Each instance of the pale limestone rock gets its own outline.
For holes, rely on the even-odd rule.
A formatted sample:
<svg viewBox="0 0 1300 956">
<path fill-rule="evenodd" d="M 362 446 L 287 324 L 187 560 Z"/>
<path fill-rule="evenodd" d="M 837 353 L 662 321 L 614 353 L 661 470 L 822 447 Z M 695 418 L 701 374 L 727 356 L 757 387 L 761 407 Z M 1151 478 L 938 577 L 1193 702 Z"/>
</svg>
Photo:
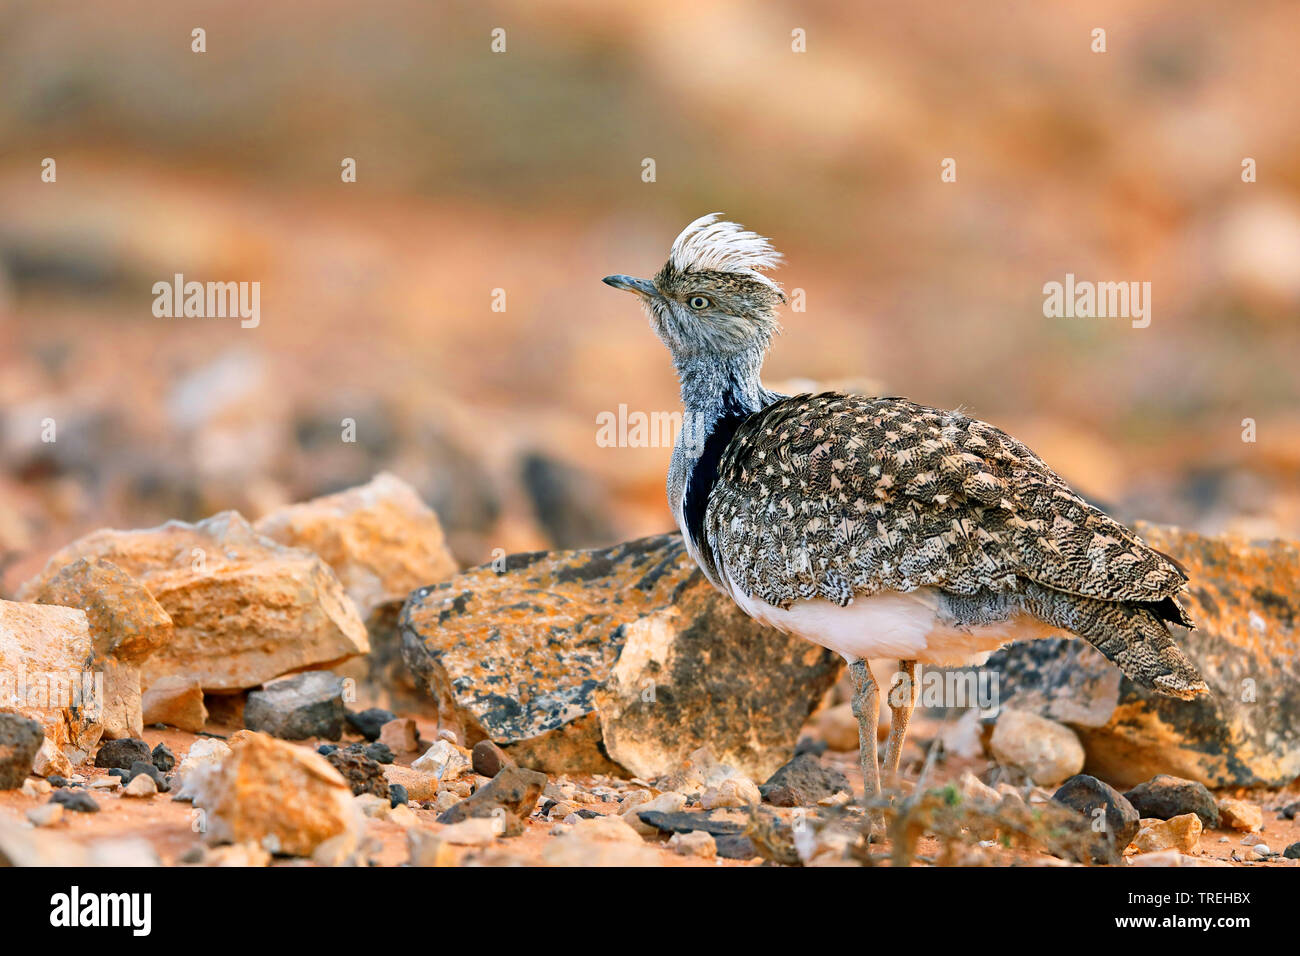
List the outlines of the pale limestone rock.
<svg viewBox="0 0 1300 956">
<path fill-rule="evenodd" d="M 999 715 L 991 739 L 991 748 L 996 759 L 1003 765 L 1017 768 L 1025 772 L 1034 783 L 1047 785 L 1059 783 L 1080 772 L 1084 762 L 1084 751 L 1077 734 L 1068 727 L 1032 713 L 1007 709 Z"/>
<path fill-rule="evenodd" d="M 101 530 L 81 538 L 53 556 L 39 576 L 26 584 L 22 593 L 37 593 L 64 568 L 81 558 L 101 558 L 113 563 L 145 586 L 174 622 L 170 638 L 140 665 L 145 688 L 165 676 L 195 677 L 206 692 L 230 692 L 255 687 L 275 677 L 303 669 L 326 666 L 370 650 L 364 624 L 331 569 L 313 552 L 286 547 L 256 533 L 244 518 L 235 512 L 224 512 L 194 524 L 173 521 L 156 528 L 131 531 Z"/>
<path fill-rule="evenodd" d="M 90 664 L 94 650 L 87 615 L 81 609 L 0 600 L 0 712 L 18 713 L 39 723 L 46 735 L 33 765 L 37 774 L 70 773 L 73 766 L 84 760 L 101 738 L 104 689 L 102 671 L 97 675 Z"/>
<path fill-rule="evenodd" d="M 196 781 L 193 804 L 206 812 L 208 842 L 256 842 L 272 852 L 309 857 L 320 843 L 345 833 L 355 842 L 362 823 L 347 782 L 323 757 L 313 751 L 262 734 L 246 732 L 232 739 L 230 754 Z"/>
<path fill-rule="evenodd" d="M 202 730 L 208 719 L 208 714 L 201 685 L 196 679 L 177 675 L 158 679 L 153 682 L 144 693 L 142 703 L 143 723 L 148 724 L 162 724 L 195 733 Z"/>
</svg>

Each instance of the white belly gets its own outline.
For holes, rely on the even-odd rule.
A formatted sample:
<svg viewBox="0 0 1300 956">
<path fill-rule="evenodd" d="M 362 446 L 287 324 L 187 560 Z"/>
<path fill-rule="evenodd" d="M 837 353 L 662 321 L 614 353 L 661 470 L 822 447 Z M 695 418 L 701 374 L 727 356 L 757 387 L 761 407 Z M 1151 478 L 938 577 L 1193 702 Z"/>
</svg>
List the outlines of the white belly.
<svg viewBox="0 0 1300 956">
<path fill-rule="evenodd" d="M 847 660 L 885 658 L 916 661 L 937 666 L 970 666 L 983 664 L 993 651 L 1012 641 L 1037 639 L 1061 632 L 1026 614 L 1018 613 L 1007 620 L 989 625 L 966 626 L 944 620 L 938 612 L 937 592 L 929 587 L 910 592 L 891 591 L 857 598 L 845 608 L 822 599 L 797 602 L 788 609 L 778 608 L 731 588 L 734 600 L 748 615 L 761 622 L 837 652 Z"/>
</svg>

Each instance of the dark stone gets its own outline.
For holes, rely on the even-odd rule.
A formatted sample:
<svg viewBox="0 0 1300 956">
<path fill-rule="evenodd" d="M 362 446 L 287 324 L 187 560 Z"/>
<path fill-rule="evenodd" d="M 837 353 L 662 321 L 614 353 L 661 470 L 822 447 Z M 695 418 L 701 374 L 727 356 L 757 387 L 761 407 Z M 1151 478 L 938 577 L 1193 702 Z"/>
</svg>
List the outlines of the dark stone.
<svg viewBox="0 0 1300 956">
<path fill-rule="evenodd" d="M 96 801 L 86 791 L 68 788 L 54 791 L 49 802 L 62 804 L 67 810 L 75 812 L 92 813 L 99 812 L 100 808 Z"/>
<path fill-rule="evenodd" d="M 390 711 L 379 708 L 371 708 L 358 712 L 346 712 L 346 723 L 356 732 L 362 735 L 367 741 L 375 741 L 379 737 L 383 725 L 397 717 Z"/>
<path fill-rule="evenodd" d="M 149 745 L 143 740 L 136 737 L 107 741 L 102 744 L 96 756 L 95 766 L 99 768 L 111 768 L 128 769 L 137 761 L 151 762 L 152 754 Z"/>
<path fill-rule="evenodd" d="M 341 749 L 326 755 L 326 759 L 338 770 L 348 783 L 354 795 L 371 794 L 391 800 L 390 787 L 379 764 L 358 750 Z"/>
<path fill-rule="evenodd" d="M 394 763 L 394 755 L 391 749 L 386 744 L 375 742 L 366 745 L 363 752 L 373 760 L 381 764 L 390 764 Z"/>
<path fill-rule="evenodd" d="M 1211 792 L 1201 783 L 1173 776 L 1160 774 L 1128 791 L 1124 796 L 1138 812 L 1141 818 L 1154 818 L 1165 820 L 1185 813 L 1196 813 L 1206 829 L 1215 829 L 1219 822 L 1219 813 L 1215 799 Z"/>
<path fill-rule="evenodd" d="M 128 783 L 131 777 L 131 773 L 129 769 L 113 768 L 108 771 L 108 776 L 116 777 L 122 780 L 123 784 Z"/>
<path fill-rule="evenodd" d="M 338 745 L 334 744 L 323 744 L 317 747 L 317 752 L 323 756 L 328 756 L 339 749 Z"/>
<path fill-rule="evenodd" d="M 744 835 L 723 835 L 714 837 L 718 856 L 726 859 L 748 860 L 756 858 L 758 854 L 751 839 Z"/>
<path fill-rule="evenodd" d="M 588 809 L 580 809 L 575 812 L 576 816 L 583 819 L 592 819 L 603 815 L 596 811 Z"/>
<path fill-rule="evenodd" d="M 64 788 L 69 786 L 69 781 L 60 775 L 56 774 L 52 774 L 45 779 L 56 789 Z"/>
<path fill-rule="evenodd" d="M 408 792 L 404 786 L 399 784 L 389 784 L 389 790 L 390 806 L 394 808 L 400 804 L 409 804 Z"/>
<path fill-rule="evenodd" d="M 1300 801 L 1285 806 L 1280 812 L 1281 817 L 1288 820 L 1295 819 L 1300 813 Z"/>
<path fill-rule="evenodd" d="M 152 750 L 152 763 L 158 770 L 164 773 L 168 773 L 174 769 L 176 763 L 175 756 L 165 744 L 160 743 Z"/>
<path fill-rule="evenodd" d="M 796 746 L 796 756 L 806 753 L 810 753 L 819 756 L 826 752 L 828 745 L 825 740 L 820 740 L 809 737 L 802 737 Z"/>
<path fill-rule="evenodd" d="M 815 805 L 820 801 L 842 791 L 852 792 L 850 783 L 845 775 L 836 768 L 828 766 L 811 753 L 801 753 L 778 769 L 759 789 L 764 799 L 775 806 L 790 807 Z"/>
<path fill-rule="evenodd" d="M 244 724 L 246 728 L 290 740 L 300 740 L 312 737 L 338 739 L 342 734 L 345 714 L 341 679 L 328 671 L 308 671 L 266 684 L 261 690 L 250 693 L 244 708 Z"/>
<path fill-rule="evenodd" d="M 19 789 L 31 771 L 35 757 L 44 740 L 44 730 L 38 722 L 17 714 L 0 714 L 0 790 Z"/>
<path fill-rule="evenodd" d="M 642 822 L 666 833 L 685 833 L 697 830 L 708 832 L 716 838 L 720 836 L 737 836 L 743 834 L 746 829 L 746 823 L 714 818 L 720 811 L 707 811 L 702 813 L 655 811 L 639 811 L 638 816 Z"/>
<path fill-rule="evenodd" d="M 154 781 L 160 793 L 170 791 L 170 784 L 166 776 L 151 762 L 139 761 L 132 764 L 125 782 L 129 784 L 132 779 L 142 774 L 151 777 Z"/>
<path fill-rule="evenodd" d="M 1093 859 L 1098 862 L 1117 862 L 1125 849 L 1140 829 L 1140 817 L 1133 805 L 1118 791 L 1094 777 L 1084 774 L 1078 774 L 1065 781 L 1052 797 L 1054 801 L 1075 811 L 1085 818 L 1089 826 L 1097 819 L 1096 810 L 1104 810 L 1105 829 L 1096 834 L 1089 845 Z"/>
<path fill-rule="evenodd" d="M 1300 842 L 1296 842 L 1287 846 L 1283 852 L 1283 857 L 1290 859 L 1300 859 Z"/>
<path fill-rule="evenodd" d="M 447 809 L 436 820 L 440 823 L 456 823 L 468 818 L 493 816 L 498 809 L 505 812 L 505 836 L 513 836 L 523 832 L 525 822 L 533 812 L 548 781 L 546 774 L 518 767 L 506 767 L 489 782 L 468 798 Z"/>
<path fill-rule="evenodd" d="M 471 752 L 472 769 L 475 773 L 488 777 L 495 777 L 504 767 L 515 765 L 515 761 L 510 757 L 496 744 L 490 740 L 486 739 L 476 743 Z"/>
</svg>

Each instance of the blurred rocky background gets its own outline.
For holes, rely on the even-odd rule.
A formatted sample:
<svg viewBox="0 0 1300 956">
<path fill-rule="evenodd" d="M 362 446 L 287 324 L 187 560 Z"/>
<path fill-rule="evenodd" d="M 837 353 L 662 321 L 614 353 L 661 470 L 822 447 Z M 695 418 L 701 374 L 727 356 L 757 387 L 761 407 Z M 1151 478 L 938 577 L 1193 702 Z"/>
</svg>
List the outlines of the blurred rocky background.
<svg viewBox="0 0 1300 956">
<path fill-rule="evenodd" d="M 438 5 L 402 0 L 372 6 L 320 0 L 309 9 L 236 1 L 216 6 L 0 3 L 0 597 L 12 597 L 58 547 L 98 526 L 141 527 L 236 509 L 253 522 L 283 505 L 363 484 L 384 469 L 408 482 L 437 513 L 459 564 L 530 548 L 600 546 L 672 527 L 661 489 L 670 449 L 602 447 L 595 438 L 601 413 L 674 411 L 677 389 L 666 356 L 632 302 L 599 283 L 605 273 L 652 273 L 687 220 L 716 209 L 772 237 L 788 257 L 779 279 L 806 292 L 807 311 L 789 313 L 767 370 L 771 382 L 871 380 L 887 393 L 966 410 L 1009 429 L 1116 516 L 1261 537 L 1300 535 L 1300 129 L 1294 109 L 1300 6 L 1269 1 L 1241 11 L 1206 2 L 987 5 L 698 2 L 646 5 L 623 0 Z M 249 330 L 233 319 L 155 318 L 151 286 L 178 273 L 191 280 L 261 282 L 261 325 Z M 1044 318 L 1042 286 L 1069 273 L 1089 280 L 1152 282 L 1152 321 Z M 206 29 L 207 53 L 190 52 L 193 28 Z M 57 183 L 40 181 L 43 158 L 57 160 Z M 957 182 L 939 181 L 943 158 L 956 159 Z M 1091 52 L 1093 28 L 1107 30 L 1107 53 Z M 1257 161 L 1258 182 L 1241 181 L 1242 158 Z M 357 160 L 357 183 L 340 181 L 345 157 Z M 806 30 L 807 53 L 791 52 L 793 29 Z M 490 52 L 495 27 L 506 30 L 506 53 Z M 645 157 L 656 160 L 656 182 L 641 181 Z M 1256 422 L 1256 442 L 1242 441 L 1245 418 Z"/>
</svg>

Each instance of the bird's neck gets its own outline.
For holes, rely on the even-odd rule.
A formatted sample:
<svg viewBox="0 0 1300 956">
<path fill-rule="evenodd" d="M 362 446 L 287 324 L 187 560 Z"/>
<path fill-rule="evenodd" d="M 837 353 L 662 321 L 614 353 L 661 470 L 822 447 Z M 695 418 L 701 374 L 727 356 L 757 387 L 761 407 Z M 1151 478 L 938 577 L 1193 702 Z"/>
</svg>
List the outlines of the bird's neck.
<svg viewBox="0 0 1300 956">
<path fill-rule="evenodd" d="M 681 387 L 681 396 L 687 417 L 706 429 L 723 417 L 755 412 L 767 406 L 779 396 L 765 388 L 760 379 L 765 349 L 756 349 L 724 358 L 689 356 L 675 360 L 675 365 Z"/>
</svg>

